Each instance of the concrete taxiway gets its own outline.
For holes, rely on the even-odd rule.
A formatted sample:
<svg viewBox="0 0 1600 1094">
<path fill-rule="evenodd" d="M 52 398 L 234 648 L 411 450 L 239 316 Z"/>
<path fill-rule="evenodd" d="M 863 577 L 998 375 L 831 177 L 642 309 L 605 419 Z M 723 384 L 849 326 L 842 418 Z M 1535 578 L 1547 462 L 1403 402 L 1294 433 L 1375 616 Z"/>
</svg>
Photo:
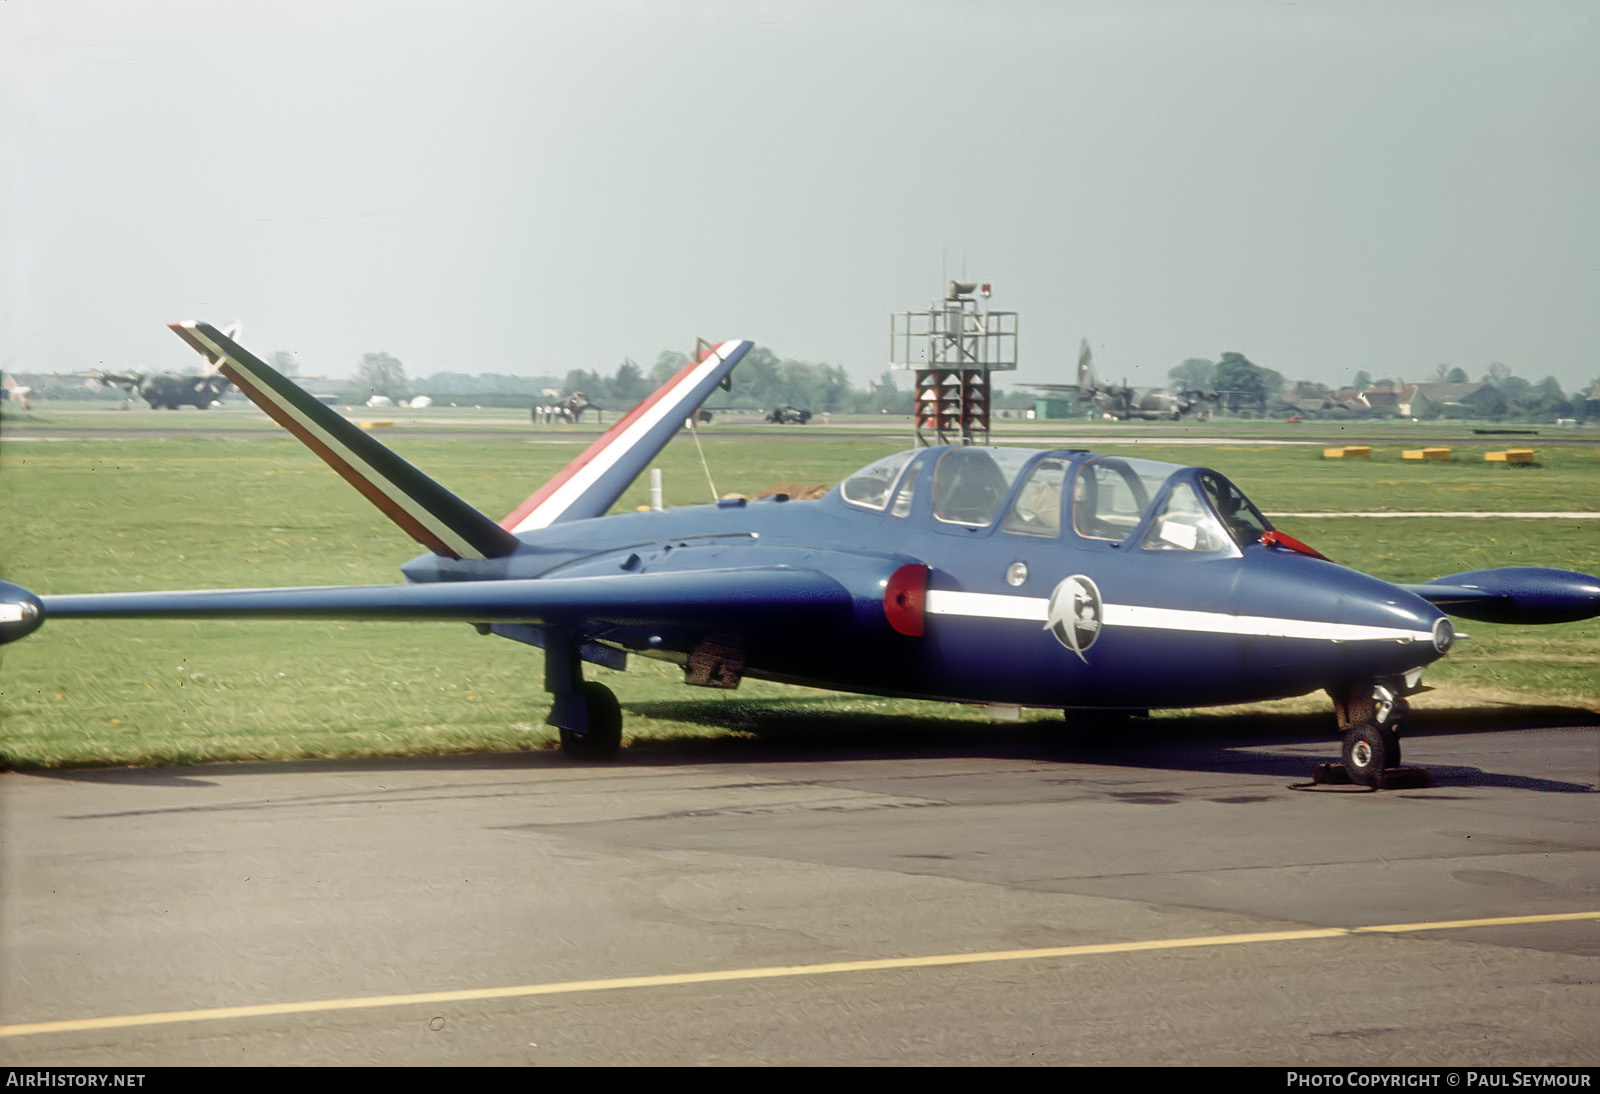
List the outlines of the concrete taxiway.
<svg viewBox="0 0 1600 1094">
<path fill-rule="evenodd" d="M 1406 739 L 1406 761 L 1432 769 L 1434 787 L 1366 794 L 1290 789 L 1338 748 L 1319 718 L 1141 722 L 1115 740 L 1005 726 L 909 734 L 861 727 L 630 748 L 616 765 L 576 765 L 553 753 L 397 761 L 0 774 L 0 1064 L 21 1065 L 299 1064 L 1600 1064 L 1600 731 L 1582 711 L 1507 712 L 1497 716 L 1430 713 Z"/>
</svg>

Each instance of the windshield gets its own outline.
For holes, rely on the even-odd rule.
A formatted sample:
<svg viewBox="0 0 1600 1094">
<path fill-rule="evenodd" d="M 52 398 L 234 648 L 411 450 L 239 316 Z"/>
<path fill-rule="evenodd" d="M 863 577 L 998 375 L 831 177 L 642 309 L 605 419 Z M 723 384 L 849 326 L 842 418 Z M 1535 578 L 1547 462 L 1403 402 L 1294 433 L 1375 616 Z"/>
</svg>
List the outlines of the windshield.
<svg viewBox="0 0 1600 1094">
<path fill-rule="evenodd" d="M 1171 550 L 1209 552 L 1227 549 L 1231 546 L 1228 536 L 1214 514 L 1200 500 L 1191 482 L 1177 482 L 1172 488 L 1145 536 L 1142 545 L 1147 550 Z"/>
<path fill-rule="evenodd" d="M 1199 475 L 1201 486 L 1232 536 L 1242 546 L 1255 542 L 1271 528 L 1270 524 L 1234 484 L 1214 471 L 1206 470 Z"/>
<path fill-rule="evenodd" d="M 1234 485 L 1214 471 L 1188 471 L 1170 486 L 1165 499 L 1149 524 L 1141 546 L 1146 550 L 1205 552 L 1232 551 L 1235 544 L 1241 548 L 1257 541 L 1270 526 L 1255 508 Z"/>
</svg>

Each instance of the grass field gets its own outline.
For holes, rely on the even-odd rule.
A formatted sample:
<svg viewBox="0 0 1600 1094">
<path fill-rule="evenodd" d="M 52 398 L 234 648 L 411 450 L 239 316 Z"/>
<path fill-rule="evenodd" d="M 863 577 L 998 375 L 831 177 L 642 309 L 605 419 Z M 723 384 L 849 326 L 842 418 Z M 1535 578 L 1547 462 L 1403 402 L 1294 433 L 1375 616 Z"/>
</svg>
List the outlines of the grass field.
<svg viewBox="0 0 1600 1094">
<path fill-rule="evenodd" d="M 58 623 L 3 651 L 0 681 L 4 728 L 0 757 L 14 765 L 173 763 L 206 760 L 431 753 L 551 747 L 539 652 L 456 625 L 130 621 Z M 271 427 L 233 440 L 187 434 L 200 413 L 128 413 L 123 420 L 185 421 L 174 439 L 18 441 L 50 418 L 8 424 L 0 455 L 0 504 L 7 515 L 0 576 L 43 593 L 173 588 L 388 582 L 418 549 L 300 445 Z M 1466 458 L 1451 463 L 1401 463 L 1398 443 L 1366 463 L 1323 461 L 1318 446 L 1264 446 L 1250 432 L 1223 446 L 1138 444 L 1128 454 L 1212 466 L 1231 476 L 1266 512 L 1600 510 L 1600 449 L 1584 446 L 1540 448 L 1538 468 L 1509 470 Z M 1600 572 L 1600 528 L 1594 520 L 1282 518 L 1279 526 L 1347 565 L 1399 582 L 1494 565 L 1537 564 Z M 732 694 L 684 689 L 674 667 L 634 658 L 626 675 L 593 670 L 618 692 L 634 740 L 755 730 L 802 711 L 835 726 L 840 719 L 937 727 L 947 719 L 982 720 L 982 709 L 833 695 L 750 680 Z M 1426 704 L 1528 703 L 1600 709 L 1600 623 L 1546 628 L 1462 624 L 1472 636 L 1430 673 Z M 383 438 L 421 468 L 492 516 L 508 512 L 593 436 L 589 430 L 450 440 L 414 435 L 397 426 Z M 779 430 L 757 439 L 705 433 L 703 448 L 720 493 L 753 493 L 779 482 L 826 483 L 900 445 L 840 430 Z M 711 496 L 694 443 L 681 437 L 661 456 L 669 504 L 694 504 Z M 640 481 L 617 507 L 644 504 L 647 490 Z M 1281 709 L 1326 709 L 1321 697 Z M 496 412 L 490 422 L 518 423 L 516 413 Z"/>
</svg>

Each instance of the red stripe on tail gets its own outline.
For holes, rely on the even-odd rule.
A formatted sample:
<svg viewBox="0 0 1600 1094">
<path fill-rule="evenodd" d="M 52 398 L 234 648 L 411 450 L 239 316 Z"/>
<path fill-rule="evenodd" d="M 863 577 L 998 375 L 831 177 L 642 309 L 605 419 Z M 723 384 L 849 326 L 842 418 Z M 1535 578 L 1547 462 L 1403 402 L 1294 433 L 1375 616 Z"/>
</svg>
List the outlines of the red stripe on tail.
<svg viewBox="0 0 1600 1094">
<path fill-rule="evenodd" d="M 498 523 L 508 530 L 513 530 L 555 492 L 604 451 L 635 422 L 660 401 L 673 393 L 683 381 L 708 358 L 685 365 L 673 378 L 659 388 L 609 429 L 579 456 L 526 500 L 513 512 Z"/>
</svg>

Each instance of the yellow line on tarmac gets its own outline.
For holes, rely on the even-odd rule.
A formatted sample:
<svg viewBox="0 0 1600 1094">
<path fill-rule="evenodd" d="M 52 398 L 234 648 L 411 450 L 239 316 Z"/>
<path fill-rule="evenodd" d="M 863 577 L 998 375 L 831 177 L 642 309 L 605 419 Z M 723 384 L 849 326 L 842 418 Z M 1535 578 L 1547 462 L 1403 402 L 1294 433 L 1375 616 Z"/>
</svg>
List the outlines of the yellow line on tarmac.
<svg viewBox="0 0 1600 1094">
<path fill-rule="evenodd" d="M 1351 933 L 1403 933 L 1475 927 L 1488 927 L 1571 921 L 1600 918 L 1600 912 L 1585 912 L 1431 922 L 1406 924 L 1378 925 L 1351 929 Z"/>
<path fill-rule="evenodd" d="M 245 1018 L 412 1005 L 448 1003 L 803 976 L 939 967 L 1084 956 L 1338 938 L 1377 933 L 1397 934 L 1475 927 L 1492 927 L 1600 919 L 1600 910 L 1581 912 L 1346 928 L 1337 927 L 986 952 L 947 954 L 574 981 L 491 988 L 455 990 L 239 1006 L 17 1024 L 0 1026 L 0 1038 Z"/>
</svg>

